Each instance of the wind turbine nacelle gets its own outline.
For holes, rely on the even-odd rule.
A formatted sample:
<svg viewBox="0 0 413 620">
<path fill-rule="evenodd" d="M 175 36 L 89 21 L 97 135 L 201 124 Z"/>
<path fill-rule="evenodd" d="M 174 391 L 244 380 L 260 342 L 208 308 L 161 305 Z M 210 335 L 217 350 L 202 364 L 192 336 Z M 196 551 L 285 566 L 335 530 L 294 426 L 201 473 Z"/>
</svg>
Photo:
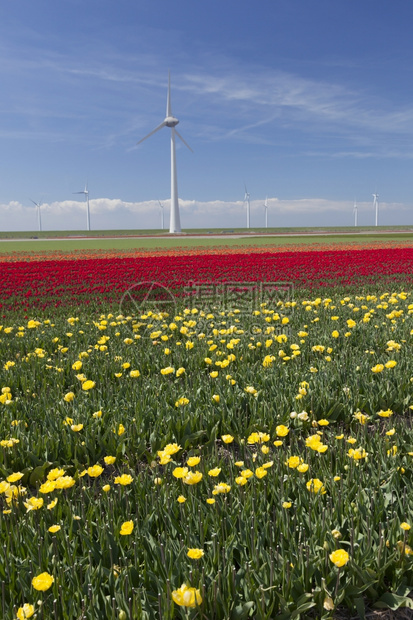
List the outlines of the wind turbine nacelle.
<svg viewBox="0 0 413 620">
<path fill-rule="evenodd" d="M 166 126 L 171 128 L 176 126 L 179 122 L 179 121 L 176 117 L 170 116 L 169 116 L 165 118 L 164 122 Z"/>
</svg>

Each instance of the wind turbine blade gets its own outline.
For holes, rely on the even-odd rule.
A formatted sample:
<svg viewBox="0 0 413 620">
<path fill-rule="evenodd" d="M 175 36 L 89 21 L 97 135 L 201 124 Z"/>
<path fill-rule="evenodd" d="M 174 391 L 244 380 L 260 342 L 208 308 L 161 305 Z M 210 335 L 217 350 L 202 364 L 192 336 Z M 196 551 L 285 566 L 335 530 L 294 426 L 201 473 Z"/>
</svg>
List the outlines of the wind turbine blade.
<svg viewBox="0 0 413 620">
<path fill-rule="evenodd" d="M 192 148 L 191 148 L 180 134 L 175 127 L 174 129 L 176 134 L 184 144 L 191 152 L 193 152 Z"/>
<path fill-rule="evenodd" d="M 38 203 L 31 199 L 30 200 L 34 205 L 38 207 L 39 206 Z"/>
<path fill-rule="evenodd" d="M 138 145 L 148 138 L 161 129 L 166 125 L 165 121 L 164 121 L 159 125 L 152 131 L 147 135 L 136 143 Z"/>
<path fill-rule="evenodd" d="M 72 193 L 74 194 L 85 194 L 85 193 L 84 189 L 83 191 L 75 192 Z"/>
<path fill-rule="evenodd" d="M 170 69 L 168 72 L 168 85 L 167 102 L 166 113 L 166 117 L 172 116 L 171 108 L 171 104 L 170 85 Z"/>
</svg>

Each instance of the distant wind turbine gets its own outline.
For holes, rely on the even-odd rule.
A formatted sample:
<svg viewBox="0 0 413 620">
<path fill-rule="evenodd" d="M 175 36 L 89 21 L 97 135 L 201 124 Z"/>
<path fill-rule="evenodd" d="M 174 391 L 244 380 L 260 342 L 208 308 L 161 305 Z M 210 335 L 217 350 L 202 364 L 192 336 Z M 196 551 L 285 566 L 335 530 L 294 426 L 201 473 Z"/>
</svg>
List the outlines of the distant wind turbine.
<svg viewBox="0 0 413 620">
<path fill-rule="evenodd" d="M 41 209 L 42 201 L 41 201 L 38 203 L 30 199 L 33 204 L 37 207 L 37 211 L 38 229 L 40 233 L 42 230 L 41 213 Z"/>
<path fill-rule="evenodd" d="M 375 225 L 377 228 L 378 224 L 379 204 L 378 197 L 379 199 L 379 195 L 376 193 L 372 194 L 374 201 L 373 200 L 373 205 L 375 209 Z"/>
<path fill-rule="evenodd" d="M 170 71 L 168 77 L 168 90 L 167 97 L 166 116 L 163 122 L 147 135 L 136 143 L 139 144 L 164 127 L 169 127 L 171 130 L 171 197 L 170 220 L 170 224 L 169 233 L 180 233 L 181 231 L 178 193 L 177 178 L 176 156 L 175 147 L 175 133 L 192 153 L 193 152 L 191 148 L 177 130 L 176 126 L 180 121 L 172 115 L 171 102 Z"/>
<path fill-rule="evenodd" d="M 250 194 L 248 193 L 246 185 L 244 183 L 245 190 L 244 199 L 244 203 L 248 204 L 247 205 L 247 229 L 251 228 L 250 227 Z"/>
<path fill-rule="evenodd" d="M 164 207 L 160 200 L 158 200 L 159 206 L 161 210 L 161 229 L 164 230 Z"/>
<path fill-rule="evenodd" d="M 86 180 L 85 188 L 83 191 L 75 192 L 73 193 L 76 194 L 84 194 L 85 196 L 85 200 L 87 207 L 87 230 L 89 231 L 91 230 L 90 225 L 90 217 L 89 198 L 88 184 Z"/>
<path fill-rule="evenodd" d="M 267 197 L 266 197 L 264 205 L 265 213 L 265 227 L 267 230 L 268 226 L 268 201 Z"/>
<path fill-rule="evenodd" d="M 358 209 L 356 199 L 354 202 L 354 206 L 353 210 L 354 214 L 354 225 L 356 228 L 358 224 L 357 220 L 358 214 Z"/>
</svg>

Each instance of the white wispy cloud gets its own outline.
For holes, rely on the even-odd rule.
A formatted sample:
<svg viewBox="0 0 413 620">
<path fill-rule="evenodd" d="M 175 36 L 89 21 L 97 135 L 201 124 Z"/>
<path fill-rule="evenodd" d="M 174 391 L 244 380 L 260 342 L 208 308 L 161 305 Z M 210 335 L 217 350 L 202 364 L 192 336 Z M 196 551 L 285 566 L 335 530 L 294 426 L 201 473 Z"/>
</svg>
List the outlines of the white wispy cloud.
<svg viewBox="0 0 413 620">
<path fill-rule="evenodd" d="M 211 96 L 215 102 L 221 100 L 232 104 L 232 110 L 237 113 L 235 103 L 248 104 L 259 114 L 265 113 L 268 117 L 245 126 L 245 129 L 254 128 L 260 124 L 271 123 L 277 118 L 284 122 L 293 121 L 299 124 L 315 120 L 318 125 L 307 127 L 307 131 L 318 131 L 343 130 L 347 127 L 356 127 L 369 131 L 388 133 L 413 133 L 413 106 L 401 106 L 393 100 L 376 100 L 366 91 L 357 91 L 339 83 L 307 78 L 296 74 L 259 68 L 255 73 L 249 70 L 235 71 L 227 75 L 197 74 L 185 73 L 181 87 L 199 96 Z M 272 109 L 272 114 L 268 115 L 268 109 Z M 223 137 L 230 137 L 231 131 Z"/>
<path fill-rule="evenodd" d="M 277 130 L 283 129 L 320 134 L 334 132 L 351 141 L 355 139 L 354 129 L 372 136 L 379 134 L 412 136 L 413 130 L 413 105 L 400 105 L 390 92 L 384 97 L 377 98 L 368 91 L 338 81 L 312 78 L 307 75 L 239 62 L 231 57 L 216 57 L 211 54 L 200 58 L 196 64 L 188 61 L 186 69 L 173 73 L 173 98 L 185 112 L 186 123 L 202 138 L 212 140 L 240 139 L 258 141 L 275 139 Z M 135 57 L 122 55 L 104 49 L 100 55 L 95 54 L 86 60 L 47 50 L 37 50 L 36 57 L 12 58 L 8 54 L 7 65 L 0 72 L 16 72 L 33 79 L 56 84 L 63 88 L 78 88 L 80 92 L 92 85 L 97 97 L 88 100 L 89 114 L 120 114 L 114 106 L 121 106 L 124 117 L 118 131 L 112 131 L 110 140 L 123 137 L 145 123 L 145 113 L 149 124 L 154 106 L 163 108 L 166 91 L 166 76 L 161 71 L 161 61 L 153 54 L 140 54 L 138 68 Z M 21 116 L 76 118 L 83 112 L 80 98 L 76 105 L 72 94 L 71 99 L 72 110 L 62 109 L 63 93 L 57 93 L 55 104 L 49 99 L 45 110 L 41 96 L 35 97 L 31 106 L 23 100 L 15 109 Z M 107 110 L 102 109 L 100 91 L 105 96 Z M 109 84 L 116 85 L 112 95 L 108 90 Z M 189 95 L 193 105 L 185 105 Z"/>
</svg>

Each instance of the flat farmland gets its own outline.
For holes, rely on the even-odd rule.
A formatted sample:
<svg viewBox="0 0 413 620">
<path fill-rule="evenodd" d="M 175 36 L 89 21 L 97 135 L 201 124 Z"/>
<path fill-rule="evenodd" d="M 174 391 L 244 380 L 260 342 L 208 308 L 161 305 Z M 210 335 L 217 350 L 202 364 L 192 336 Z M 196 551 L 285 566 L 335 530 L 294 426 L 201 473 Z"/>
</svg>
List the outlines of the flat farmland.
<svg viewBox="0 0 413 620">
<path fill-rule="evenodd" d="M 13 237 L 0 239 L 0 254 L 6 255 L 16 253 L 81 252 L 86 250 L 97 251 L 110 251 L 129 252 L 151 250 L 163 250 L 209 248 L 280 248 L 285 246 L 346 245 L 379 244 L 392 243 L 400 245 L 408 245 L 413 243 L 413 232 L 400 230 L 390 231 L 386 230 L 381 232 L 367 231 L 358 233 L 322 231 L 311 234 L 311 231 L 285 232 L 281 234 L 255 234 L 242 232 L 227 234 L 221 234 L 217 231 L 208 235 L 196 233 L 181 236 L 153 235 L 135 235 L 117 234 L 110 237 L 108 233 L 99 237 L 97 232 L 92 236 L 77 238 L 68 233 L 62 234 L 60 238 L 47 237 L 48 233 L 44 233 L 40 238 L 21 238 L 17 240 Z M 15 233 L 16 237 L 21 233 Z"/>
</svg>

